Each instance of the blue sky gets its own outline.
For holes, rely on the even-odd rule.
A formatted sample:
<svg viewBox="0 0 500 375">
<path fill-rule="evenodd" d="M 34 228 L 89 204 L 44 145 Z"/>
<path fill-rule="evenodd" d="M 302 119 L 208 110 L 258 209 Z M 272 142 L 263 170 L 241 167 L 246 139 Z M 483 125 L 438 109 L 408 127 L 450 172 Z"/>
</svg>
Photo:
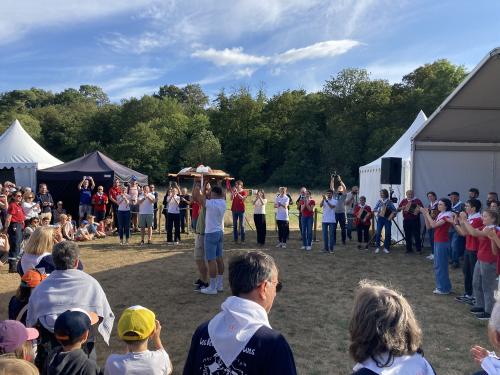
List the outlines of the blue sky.
<svg viewBox="0 0 500 375">
<path fill-rule="evenodd" d="M 263 86 L 269 95 L 288 89 L 302 88 L 311 91 L 319 90 L 327 79 L 348 67 L 366 68 L 374 78 L 382 78 L 394 83 L 420 65 L 443 57 L 472 69 L 492 48 L 500 46 L 500 28 L 498 24 L 500 2 L 495 0 L 483 1 L 458 0 L 454 1 L 418 0 L 411 1 L 343 0 L 162 0 L 1 0 L 0 5 L 0 91 L 36 87 L 57 91 L 83 84 L 94 84 L 103 87 L 113 101 L 152 93 L 165 84 L 183 85 L 198 82 L 212 98 L 222 87 L 229 91 L 243 85 L 256 89 Z"/>
</svg>

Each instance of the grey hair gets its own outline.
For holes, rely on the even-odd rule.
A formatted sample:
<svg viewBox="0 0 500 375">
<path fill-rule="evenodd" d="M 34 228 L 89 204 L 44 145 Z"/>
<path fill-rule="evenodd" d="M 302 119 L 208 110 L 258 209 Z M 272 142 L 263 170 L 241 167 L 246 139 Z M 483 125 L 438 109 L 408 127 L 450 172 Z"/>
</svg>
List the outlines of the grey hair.
<svg viewBox="0 0 500 375">
<path fill-rule="evenodd" d="M 77 244 L 73 242 L 69 241 L 63 241 L 54 245 L 52 251 L 52 255 L 56 271 L 57 270 L 62 270 L 73 269 L 76 263 L 79 258 L 80 252 Z"/>
<path fill-rule="evenodd" d="M 264 281 L 271 280 L 271 275 L 277 268 L 273 257 L 261 251 L 255 251 L 237 255 L 231 259 L 229 265 L 229 281 L 232 293 L 235 296 L 248 293 L 252 291 Z"/>
</svg>

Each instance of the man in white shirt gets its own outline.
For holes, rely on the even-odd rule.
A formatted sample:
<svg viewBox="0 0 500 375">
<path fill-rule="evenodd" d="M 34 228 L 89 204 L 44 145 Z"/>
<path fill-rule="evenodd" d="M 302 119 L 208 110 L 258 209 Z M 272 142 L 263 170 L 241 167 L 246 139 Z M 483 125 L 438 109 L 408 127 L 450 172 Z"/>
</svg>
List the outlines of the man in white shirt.
<svg viewBox="0 0 500 375">
<path fill-rule="evenodd" d="M 333 190 L 329 189 L 324 196 L 319 206 L 323 209 L 322 222 L 322 227 L 324 246 L 324 252 L 334 253 L 334 248 L 335 242 L 334 238 L 335 224 L 336 220 L 335 215 L 335 208 L 337 204 L 337 200 L 333 198 Z"/>
<path fill-rule="evenodd" d="M 205 236 L 204 240 L 205 256 L 207 260 L 210 280 L 207 288 L 199 289 L 202 294 L 215 295 L 219 292 L 223 292 L 223 280 L 224 264 L 223 260 L 224 214 L 226 210 L 226 205 L 225 196 L 220 186 L 216 186 L 212 187 L 209 200 L 201 190 L 197 185 L 193 191 L 193 199 L 199 201 L 206 208 L 205 227 Z"/>
<path fill-rule="evenodd" d="M 138 200 L 139 206 L 139 226 L 141 229 L 141 245 L 145 244 L 144 243 L 145 232 L 147 228 L 148 236 L 148 244 L 151 244 L 152 238 L 153 226 L 154 208 L 155 198 L 154 194 L 150 192 L 150 188 L 147 184 L 143 187 L 143 191 Z"/>
</svg>

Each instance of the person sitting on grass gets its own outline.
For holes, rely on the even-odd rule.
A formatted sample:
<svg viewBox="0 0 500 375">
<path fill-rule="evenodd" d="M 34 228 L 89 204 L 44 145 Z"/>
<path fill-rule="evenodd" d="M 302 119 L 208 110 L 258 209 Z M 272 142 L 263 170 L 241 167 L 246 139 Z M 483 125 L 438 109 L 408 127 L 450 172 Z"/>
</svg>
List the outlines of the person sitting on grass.
<svg viewBox="0 0 500 375">
<path fill-rule="evenodd" d="M 87 220 L 82 220 L 78 229 L 75 234 L 75 241 L 90 241 L 92 240 L 94 235 L 89 233 L 87 227 L 89 223 Z"/>
<path fill-rule="evenodd" d="M 111 354 L 106 361 L 104 372 L 105 375 L 146 374 L 151 375 L 167 375 L 172 373 L 172 365 L 168 354 L 162 344 L 160 336 L 162 328 L 153 311 L 141 306 L 133 306 L 126 309 L 121 316 L 118 325 L 118 337 L 126 343 L 127 354 Z M 154 349 L 153 351 L 148 350 L 148 343 L 151 338 Z"/>
<path fill-rule="evenodd" d="M 433 368 L 423 356 L 422 345 L 422 332 L 409 303 L 401 294 L 384 286 L 364 280 L 360 282 L 360 286 L 356 293 L 352 314 L 349 325 L 350 340 L 349 351 L 352 358 L 357 362 L 353 369 L 353 375 L 365 375 L 376 374 L 383 375 L 402 374 L 435 375 Z"/>
<path fill-rule="evenodd" d="M 108 216 L 99 224 L 103 224 L 103 228 L 101 227 L 106 235 L 107 236 L 112 236 L 117 230 L 118 229 L 114 227 L 114 223 L 113 218 L 112 216 Z"/>
<path fill-rule="evenodd" d="M 474 374 L 475 375 L 496 375 L 500 374 L 500 360 L 497 356 L 494 351 L 491 352 L 484 348 L 478 345 L 474 345 L 470 351 L 475 362 L 480 365 L 483 370 Z M 491 317 L 488 324 L 488 334 L 489 340 L 495 350 L 500 351 L 500 304 L 497 300 L 492 311 Z"/>
<path fill-rule="evenodd" d="M 39 285 L 47 276 L 47 275 L 36 269 L 30 269 L 22 276 L 20 285 L 17 290 L 15 295 L 10 300 L 8 308 L 8 313 L 9 319 L 19 321 L 26 325 L 27 306 L 33 289 Z"/>
<path fill-rule="evenodd" d="M 296 369 L 292 351 L 284 336 L 270 327 L 268 316 L 277 294 L 282 288 L 277 267 L 273 258 L 266 253 L 255 251 L 241 254 L 233 257 L 229 265 L 229 280 L 232 296 L 227 298 L 222 305 L 222 311 L 209 321 L 202 324 L 197 328 L 193 335 L 190 348 L 183 371 L 183 375 L 226 374 L 265 375 L 296 375 Z"/>
<path fill-rule="evenodd" d="M 54 324 L 54 333 L 55 337 L 61 346 L 57 347 L 49 353 L 45 364 L 45 368 L 42 374 L 53 375 L 99 375 L 100 371 L 95 361 L 90 359 L 86 353 L 81 348 L 87 341 L 92 324 L 98 323 L 98 319 L 97 315 L 93 313 L 88 313 L 78 308 L 73 310 L 68 310 L 59 315 Z"/>
<path fill-rule="evenodd" d="M 39 225 L 40 221 L 38 217 L 33 217 L 29 219 L 29 224 L 24 228 L 23 235 L 23 248 L 27 241 Z"/>
<path fill-rule="evenodd" d="M 98 230 L 98 223 L 95 222 L 95 216 L 91 215 L 87 215 L 88 222 L 87 229 L 89 233 L 89 234 L 93 235 L 93 238 L 105 238 L 106 234 L 103 232 Z"/>
<path fill-rule="evenodd" d="M 74 239 L 74 234 L 73 226 L 70 220 L 69 219 L 69 215 L 64 214 L 60 214 L 62 215 L 59 215 L 59 223 L 61 230 L 62 237 L 66 240 L 71 241 L 75 240 Z"/>
</svg>

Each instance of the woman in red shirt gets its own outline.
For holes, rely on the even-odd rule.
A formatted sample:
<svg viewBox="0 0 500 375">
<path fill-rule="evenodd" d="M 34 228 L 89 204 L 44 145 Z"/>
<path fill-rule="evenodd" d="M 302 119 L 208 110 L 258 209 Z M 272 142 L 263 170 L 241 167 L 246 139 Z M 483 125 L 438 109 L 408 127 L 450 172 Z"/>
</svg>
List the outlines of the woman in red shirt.
<svg viewBox="0 0 500 375">
<path fill-rule="evenodd" d="M 104 193 L 104 189 L 103 186 L 98 186 L 97 192 L 92 196 L 92 203 L 94 211 L 95 220 L 99 223 L 100 221 L 104 220 L 106 213 L 108 201 L 108 196 Z"/>
<path fill-rule="evenodd" d="M 301 223 L 301 227 L 302 231 L 301 235 L 302 237 L 303 245 L 300 249 L 304 249 L 307 251 L 311 251 L 312 247 L 312 235 L 313 217 L 314 211 L 315 201 L 311 199 L 311 192 L 306 190 L 304 199 L 300 201 Z"/>
<path fill-rule="evenodd" d="M 18 190 L 13 196 L 9 204 L 5 224 L 4 233 L 8 234 L 10 247 L 9 252 L 9 273 L 17 273 L 17 263 L 20 253 L 24 227 L 25 215 L 21 205 L 22 199 L 22 193 Z"/>
<path fill-rule="evenodd" d="M 450 294 L 452 286 L 449 278 L 448 265 L 448 256 L 450 248 L 448 232 L 452 220 L 451 201 L 446 198 L 442 198 L 438 203 L 438 209 L 439 213 L 437 217 L 433 220 L 430 214 L 427 210 L 422 210 L 424 217 L 427 229 L 434 229 L 434 268 L 436 288 L 433 292 L 434 294 L 443 295 Z"/>
<path fill-rule="evenodd" d="M 494 295 L 497 284 L 496 280 L 497 276 L 496 268 L 497 264 L 497 255 L 493 253 L 491 241 L 488 237 L 489 232 L 495 230 L 498 223 L 499 213 L 494 210 L 485 210 L 482 215 L 483 227 L 476 229 L 467 221 L 467 216 L 464 212 L 460 214 L 460 224 L 465 227 L 468 233 L 478 239 L 478 247 L 477 260 L 474 271 L 473 280 L 473 291 L 475 299 L 474 307 L 470 310 L 479 320 L 489 320 L 495 301 Z"/>
</svg>

